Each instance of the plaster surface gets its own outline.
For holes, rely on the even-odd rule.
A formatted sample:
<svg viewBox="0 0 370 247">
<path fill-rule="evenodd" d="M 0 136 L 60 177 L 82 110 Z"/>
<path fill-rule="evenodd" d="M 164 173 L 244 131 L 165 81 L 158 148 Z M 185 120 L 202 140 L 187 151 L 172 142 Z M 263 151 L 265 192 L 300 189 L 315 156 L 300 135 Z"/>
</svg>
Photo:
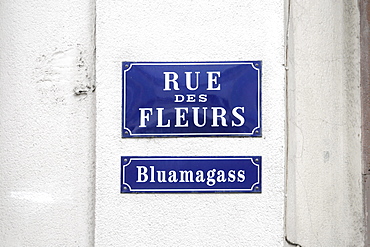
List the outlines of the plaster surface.
<svg viewBox="0 0 370 247">
<path fill-rule="evenodd" d="M 97 136 L 96 151 L 97 155 L 96 174 L 96 246 L 283 246 L 284 236 L 284 192 L 285 126 L 284 10 L 284 3 L 280 1 L 189 1 L 103 1 L 97 0 Z M 262 89 L 262 116 L 263 138 L 251 138 L 200 137 L 192 138 L 137 138 L 121 139 L 122 74 L 121 61 L 167 62 L 178 61 L 249 61 L 251 60 L 263 60 Z M 120 159 L 122 155 L 141 156 L 223 156 L 262 155 L 263 159 L 262 174 L 263 190 L 261 194 L 226 193 L 210 194 L 120 194 Z"/>
<path fill-rule="evenodd" d="M 359 37 L 359 9 L 356 1 L 303 1 L 299 2 L 291 1 L 289 21 L 288 66 L 288 161 L 287 220 L 287 235 L 290 241 L 303 246 L 364 246 L 364 222 L 362 185 L 361 134 L 360 68 Z"/>
<path fill-rule="evenodd" d="M 94 36 L 95 0 L 50 2 L 36 1 L 0 1 L 0 8 L 0 219 L 0 246 L 204 246 L 283 246 L 285 233 L 288 241 L 304 246 L 363 246 L 364 224 L 361 166 L 361 118 L 359 81 L 359 15 L 356 1 L 288 1 L 289 14 L 286 19 L 288 48 L 284 44 L 284 7 L 282 1 L 273 0 L 255 1 L 186 0 L 164 1 L 97 1 L 97 125 L 95 130 L 94 65 Z M 243 61 L 263 60 L 262 93 L 262 138 L 221 137 L 121 139 L 121 61 Z M 209 194 L 120 194 L 120 159 L 121 155 L 134 156 L 226 156 L 263 155 L 263 194 L 223 193 Z M 285 70 L 288 74 L 288 133 L 285 127 Z M 284 164 L 287 160 L 287 204 L 284 233 Z M 95 134 L 96 132 L 96 226 L 94 226 Z M 285 47 L 288 55 L 288 66 L 284 66 Z M 287 133 L 289 148 L 284 144 Z"/>
<path fill-rule="evenodd" d="M 94 98 L 90 89 L 94 80 L 94 46 L 93 42 L 94 12 L 94 1 L 46 1 L 37 0 L 33 1 L 1 1 L 0 8 L 0 180 L 0 247 L 37 246 L 93 246 L 94 178 L 94 137 L 95 133 Z"/>
</svg>

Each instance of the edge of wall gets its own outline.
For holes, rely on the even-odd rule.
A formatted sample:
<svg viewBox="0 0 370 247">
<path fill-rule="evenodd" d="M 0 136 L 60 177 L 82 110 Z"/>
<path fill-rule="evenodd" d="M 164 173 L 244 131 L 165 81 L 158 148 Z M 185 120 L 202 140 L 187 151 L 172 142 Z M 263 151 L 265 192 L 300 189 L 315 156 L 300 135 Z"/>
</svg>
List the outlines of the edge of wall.
<svg viewBox="0 0 370 247">
<path fill-rule="evenodd" d="M 369 75 L 370 71 L 369 67 L 370 63 L 370 24 L 369 26 L 370 18 L 370 5 L 368 0 L 359 0 L 360 16 L 360 32 L 361 66 L 361 97 L 362 119 L 362 148 L 363 170 L 364 187 L 365 219 L 366 228 L 365 245 L 368 246 L 370 245 L 370 219 L 369 215 L 370 197 L 370 181 L 369 177 L 370 173 L 370 77 Z"/>
<path fill-rule="evenodd" d="M 287 116 L 288 131 L 287 136 L 288 149 L 286 175 L 286 246 L 364 246 L 364 222 L 361 153 L 361 112 L 360 87 L 359 10 L 357 2 L 315 1 L 291 2 L 287 0 L 287 48 Z"/>
</svg>

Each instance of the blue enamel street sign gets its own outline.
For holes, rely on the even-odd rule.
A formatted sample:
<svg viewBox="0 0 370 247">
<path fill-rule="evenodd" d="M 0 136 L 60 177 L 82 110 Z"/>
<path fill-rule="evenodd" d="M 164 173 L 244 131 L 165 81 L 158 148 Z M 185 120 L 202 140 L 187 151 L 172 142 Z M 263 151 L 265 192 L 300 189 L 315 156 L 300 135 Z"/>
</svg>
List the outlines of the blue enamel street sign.
<svg viewBox="0 0 370 247">
<path fill-rule="evenodd" d="M 252 192 L 259 193 L 262 191 L 261 184 L 261 168 L 262 160 L 261 156 L 244 156 L 240 157 L 233 156 L 231 157 L 121 157 L 121 193 L 134 192 Z"/>
<path fill-rule="evenodd" d="M 261 61 L 252 61 L 248 62 L 175 62 L 171 63 L 139 62 L 123 62 L 123 70 L 122 137 L 186 136 L 261 136 Z"/>
</svg>

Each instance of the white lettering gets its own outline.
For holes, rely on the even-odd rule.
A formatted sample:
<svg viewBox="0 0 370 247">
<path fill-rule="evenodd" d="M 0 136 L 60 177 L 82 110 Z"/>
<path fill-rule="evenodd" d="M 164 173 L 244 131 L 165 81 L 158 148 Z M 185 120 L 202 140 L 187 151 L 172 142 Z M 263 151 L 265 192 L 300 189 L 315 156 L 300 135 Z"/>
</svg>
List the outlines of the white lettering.
<svg viewBox="0 0 370 247">
<path fill-rule="evenodd" d="M 239 170 L 238 173 L 238 182 L 244 182 L 245 180 L 245 171 L 243 170 Z"/>
<path fill-rule="evenodd" d="M 205 94 L 200 94 L 199 97 L 199 102 L 204 103 L 202 102 L 207 102 L 207 95 Z"/>
<path fill-rule="evenodd" d="M 166 182 L 166 172 L 164 171 L 157 171 L 157 175 L 158 181 L 159 183 Z"/>
<path fill-rule="evenodd" d="M 185 115 L 187 112 L 188 114 L 188 108 L 182 107 L 175 107 L 176 115 L 176 122 L 175 127 L 188 127 L 188 120 L 186 120 Z"/>
<path fill-rule="evenodd" d="M 198 170 L 197 172 L 196 170 L 196 176 L 195 181 L 198 182 L 205 182 L 204 173 L 202 170 Z"/>
<path fill-rule="evenodd" d="M 150 166 L 150 171 L 151 175 L 150 178 L 150 182 L 155 182 L 155 172 L 154 168 L 155 170 L 154 166 Z"/>
<path fill-rule="evenodd" d="M 173 102 L 183 102 L 185 97 L 182 95 L 174 95 L 175 97 L 175 101 Z"/>
<path fill-rule="evenodd" d="M 236 107 L 234 108 L 233 108 L 232 112 L 233 116 L 237 118 L 240 122 L 239 124 L 235 124 L 235 123 L 232 119 L 232 126 L 235 127 L 239 127 L 243 125 L 245 121 L 244 117 L 240 115 L 237 111 L 239 108 L 243 114 L 244 112 L 244 107 Z"/>
<path fill-rule="evenodd" d="M 218 71 L 216 72 L 207 72 L 208 76 L 208 85 L 207 90 L 218 90 L 222 89 L 219 87 L 221 86 L 217 81 L 218 77 L 220 77 L 220 72 Z M 216 86 L 218 87 L 214 87 L 214 85 Z M 213 76 L 216 75 L 216 77 Z"/>
<path fill-rule="evenodd" d="M 214 186 L 216 182 L 214 178 L 216 171 L 216 169 L 211 169 L 213 170 L 209 170 L 207 173 L 207 180 L 206 184 L 209 186 Z"/>
<path fill-rule="evenodd" d="M 227 126 L 226 120 L 224 116 L 226 115 L 226 110 L 222 107 L 211 107 L 212 110 L 213 122 L 211 126 L 212 127 L 219 127 L 218 120 L 220 117 L 222 126 L 228 127 Z M 221 113 L 219 115 L 218 112 L 220 109 Z"/>
<path fill-rule="evenodd" d="M 169 170 L 169 175 L 168 182 L 172 183 L 173 182 L 178 182 L 177 175 L 176 171 L 172 170 L 170 172 Z"/>
<path fill-rule="evenodd" d="M 217 173 L 217 182 L 226 182 L 225 173 L 223 170 L 219 170 Z"/>
<path fill-rule="evenodd" d="M 187 96 L 187 101 L 185 102 L 196 102 L 195 96 L 197 95 L 194 94 L 189 94 L 185 95 Z"/>
<path fill-rule="evenodd" d="M 164 85 L 165 83 L 163 91 L 171 91 L 170 84 L 171 81 L 173 84 L 173 89 L 176 90 L 180 90 L 178 86 L 178 82 L 176 81 L 178 78 L 178 74 L 175 72 L 163 72 L 164 76 L 165 74 Z M 172 78 L 170 78 L 171 76 L 172 74 Z"/>
<path fill-rule="evenodd" d="M 190 171 L 185 171 L 181 170 L 179 171 L 180 173 L 180 181 L 178 182 L 194 182 L 193 177 L 193 171 L 189 170 Z"/>
<path fill-rule="evenodd" d="M 157 125 L 156 127 L 170 127 L 170 121 L 169 118 L 166 125 L 163 125 L 163 112 L 164 108 L 156 108 L 157 112 L 158 112 Z"/>
<path fill-rule="evenodd" d="M 229 170 L 228 175 L 228 182 L 234 182 L 236 180 L 235 171 L 236 170 Z"/>
<path fill-rule="evenodd" d="M 242 113 L 244 113 L 244 107 L 239 106 L 235 107 L 231 110 L 231 114 L 227 112 L 226 108 L 220 107 L 211 107 L 211 112 L 208 111 L 208 107 L 192 107 L 175 107 L 172 109 L 160 108 L 162 107 L 155 108 L 154 113 L 152 108 L 139 108 L 140 114 L 140 122 L 139 127 L 147 127 L 147 125 L 150 120 L 152 115 L 156 115 L 157 123 L 156 127 L 164 128 L 173 126 L 176 127 L 189 127 L 189 124 L 200 128 L 206 126 L 207 120 L 212 122 L 211 127 L 227 127 L 230 125 L 233 127 L 239 127 L 244 125 L 245 121 L 244 117 Z M 187 98 L 194 100 L 196 96 L 194 95 L 187 95 Z M 192 113 L 192 117 L 188 115 Z M 174 117 L 176 119 L 172 121 Z M 188 123 L 190 119 L 191 123 Z M 174 126 L 172 122 L 174 122 Z"/>
<path fill-rule="evenodd" d="M 199 115 L 198 110 L 199 112 L 199 107 L 192 107 L 193 111 L 193 117 L 194 125 L 198 127 L 202 127 L 205 126 L 206 122 L 206 113 L 207 107 L 202 107 L 203 111 L 203 124 L 199 124 Z"/>
<path fill-rule="evenodd" d="M 151 183 L 167 183 L 167 181 L 170 183 L 194 183 L 194 174 L 195 176 L 195 183 L 202 183 L 206 182 L 206 185 L 211 187 L 218 183 L 223 183 L 228 182 L 232 183 L 237 182 L 241 183 L 245 181 L 246 177 L 245 174 L 245 170 L 237 170 L 239 171 L 231 170 L 227 171 L 214 169 L 209 170 L 206 172 L 202 170 L 197 170 L 196 172 L 192 170 L 170 170 L 167 175 L 167 171 L 163 170 L 156 170 L 154 166 L 149 166 L 149 169 L 145 166 L 136 166 L 137 172 L 137 178 L 136 182 L 140 183 L 144 183 L 149 181 Z M 147 173 L 150 169 L 150 175 Z"/>
<path fill-rule="evenodd" d="M 152 115 L 152 108 L 139 108 L 140 112 L 140 123 L 139 127 L 146 127 L 146 121 L 149 121 L 149 116 Z M 148 115 L 147 113 L 146 115 L 146 111 L 149 111 Z"/>
<path fill-rule="evenodd" d="M 147 171 L 148 171 L 147 167 L 143 166 L 136 166 L 138 173 L 137 171 L 138 178 L 137 176 L 137 181 L 135 182 L 146 182 L 148 179 Z"/>
<path fill-rule="evenodd" d="M 199 76 L 200 72 L 195 72 L 196 76 L 196 86 L 194 87 L 191 86 L 191 76 L 192 72 L 185 72 L 186 78 L 186 85 L 187 89 L 193 91 L 198 89 L 199 85 Z"/>
</svg>

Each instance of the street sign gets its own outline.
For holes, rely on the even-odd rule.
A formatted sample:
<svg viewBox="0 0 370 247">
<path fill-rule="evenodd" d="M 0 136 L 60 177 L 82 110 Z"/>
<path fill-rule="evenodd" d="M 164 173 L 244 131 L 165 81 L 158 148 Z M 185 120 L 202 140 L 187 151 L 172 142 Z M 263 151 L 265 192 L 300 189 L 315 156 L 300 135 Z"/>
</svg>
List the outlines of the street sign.
<svg viewBox="0 0 370 247">
<path fill-rule="evenodd" d="M 229 157 L 121 157 L 121 193 L 138 192 L 251 192 L 260 193 L 262 190 L 261 183 L 261 168 L 262 160 L 261 156 L 231 156 Z"/>
<path fill-rule="evenodd" d="M 189 136 L 261 136 L 261 71 L 262 65 L 261 61 L 251 61 L 248 62 L 123 62 L 122 77 L 123 82 L 122 99 L 122 137 Z"/>
</svg>

